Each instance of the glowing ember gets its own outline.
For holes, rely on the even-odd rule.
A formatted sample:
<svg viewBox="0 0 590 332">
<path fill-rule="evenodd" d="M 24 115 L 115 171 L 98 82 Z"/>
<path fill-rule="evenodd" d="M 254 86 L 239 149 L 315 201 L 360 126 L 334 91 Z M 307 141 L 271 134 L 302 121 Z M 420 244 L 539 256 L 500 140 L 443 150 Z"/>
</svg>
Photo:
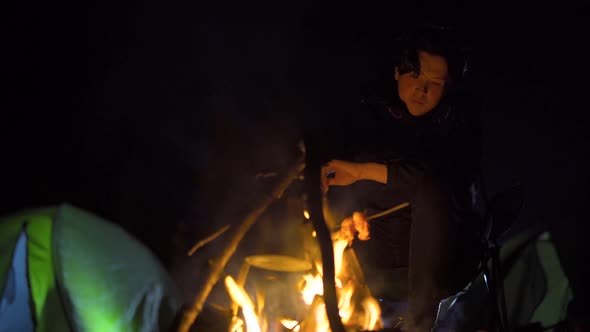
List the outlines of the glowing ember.
<svg viewBox="0 0 590 332">
<path fill-rule="evenodd" d="M 299 322 L 295 321 L 296 320 L 285 319 L 281 319 L 280 321 L 283 326 L 288 329 L 292 331 L 299 332 L 300 330 Z"/>
<path fill-rule="evenodd" d="M 242 309 L 243 314 L 246 322 L 247 332 L 262 332 L 255 312 L 253 303 L 250 298 L 246 292 L 241 286 L 237 285 L 233 278 L 230 276 L 225 277 L 225 285 L 228 292 L 233 301 L 237 303 Z"/>
<path fill-rule="evenodd" d="M 310 219 L 310 215 L 309 211 L 305 210 L 303 212 L 304 218 L 308 220 Z"/>
<path fill-rule="evenodd" d="M 312 233 L 312 237 L 315 237 L 313 238 L 317 237 L 317 235 L 316 231 L 313 231 Z"/>
<path fill-rule="evenodd" d="M 244 332 L 244 322 L 238 317 L 236 316 L 232 318 L 232 321 L 230 326 L 229 329 L 230 332 Z"/>
</svg>

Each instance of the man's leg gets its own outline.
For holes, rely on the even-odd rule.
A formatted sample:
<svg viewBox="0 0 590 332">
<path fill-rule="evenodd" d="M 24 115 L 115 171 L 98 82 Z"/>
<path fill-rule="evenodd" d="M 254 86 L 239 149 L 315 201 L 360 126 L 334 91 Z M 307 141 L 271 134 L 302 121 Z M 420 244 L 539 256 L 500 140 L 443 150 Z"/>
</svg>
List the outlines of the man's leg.
<svg viewBox="0 0 590 332">
<path fill-rule="evenodd" d="M 451 197 L 431 177 L 425 176 L 419 186 L 411 206 L 412 220 L 410 242 L 409 265 L 409 291 L 410 331 L 430 331 L 434 323 L 439 301 L 450 294 L 455 257 L 455 248 L 457 232 L 457 225 L 453 218 Z"/>
</svg>

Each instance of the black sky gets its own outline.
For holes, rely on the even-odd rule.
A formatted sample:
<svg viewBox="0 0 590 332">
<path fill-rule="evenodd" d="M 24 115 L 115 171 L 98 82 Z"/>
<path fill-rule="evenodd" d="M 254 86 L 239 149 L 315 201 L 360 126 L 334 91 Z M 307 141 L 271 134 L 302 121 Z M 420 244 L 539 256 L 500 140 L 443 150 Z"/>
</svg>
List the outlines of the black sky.
<svg viewBox="0 0 590 332">
<path fill-rule="evenodd" d="M 563 226 L 573 238 L 582 238 L 579 228 L 587 222 L 588 190 L 588 75 L 584 7 L 573 3 L 539 3 L 385 2 L 358 3 L 269 0 L 254 3 L 243 1 L 144 2 L 24 2 L 3 5 L 2 70 L 3 79 L 1 153 L 2 215 L 23 208 L 69 201 L 123 225 L 168 261 L 175 250 L 170 243 L 174 230 L 184 227 L 192 240 L 215 229 L 220 216 L 237 215 L 248 206 L 254 175 L 259 171 L 285 168 L 295 153 L 301 125 L 330 133 L 339 117 L 355 101 L 364 84 L 377 74 L 388 39 L 408 25 L 423 22 L 455 25 L 473 44 L 471 83 L 483 99 L 483 167 L 490 192 L 497 192 L 517 179 L 524 183 L 528 195 L 518 225 L 549 221 Z M 314 118 L 313 124 L 300 120 Z"/>
</svg>

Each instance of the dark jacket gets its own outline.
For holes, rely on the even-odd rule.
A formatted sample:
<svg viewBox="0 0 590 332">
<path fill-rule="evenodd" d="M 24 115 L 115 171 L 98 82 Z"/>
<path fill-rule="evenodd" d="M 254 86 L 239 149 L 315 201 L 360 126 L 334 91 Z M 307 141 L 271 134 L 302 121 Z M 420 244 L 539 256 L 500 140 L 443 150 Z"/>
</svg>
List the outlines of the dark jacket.
<svg viewBox="0 0 590 332">
<path fill-rule="evenodd" d="M 479 120 L 479 106 L 475 98 L 464 96 L 459 97 L 447 97 L 436 109 L 421 117 L 412 116 L 400 101 L 389 105 L 377 105 L 367 102 L 362 104 L 353 125 L 357 127 L 362 127 L 361 132 L 368 133 L 363 137 L 355 137 L 347 153 L 359 161 L 364 159 L 388 163 L 390 175 L 397 177 L 394 190 L 412 191 L 417 173 L 429 172 L 451 191 L 464 199 L 465 190 L 478 174 L 481 151 L 481 136 Z"/>
<path fill-rule="evenodd" d="M 472 229 L 462 225 L 475 222 L 472 214 L 474 201 L 471 188 L 479 173 L 480 143 L 479 107 L 473 98 L 449 98 L 433 111 L 421 117 L 413 117 L 400 102 L 389 105 L 380 105 L 368 102 L 363 103 L 350 122 L 342 127 L 350 140 L 339 159 L 361 162 L 381 162 L 388 166 L 388 179 L 394 179 L 386 185 L 371 181 L 360 181 L 348 187 L 331 187 L 328 200 L 339 220 L 355 211 L 364 211 L 369 215 L 383 211 L 403 202 L 412 202 L 421 183 L 426 178 L 437 183 L 443 195 L 447 195 L 452 206 L 454 222 L 458 229 Z M 354 241 L 354 246 L 370 287 L 375 294 L 399 300 L 407 299 L 410 234 L 413 216 L 411 209 L 405 209 L 392 215 L 370 221 L 371 241 Z M 458 280 L 456 284 L 460 284 L 465 280 Z"/>
</svg>

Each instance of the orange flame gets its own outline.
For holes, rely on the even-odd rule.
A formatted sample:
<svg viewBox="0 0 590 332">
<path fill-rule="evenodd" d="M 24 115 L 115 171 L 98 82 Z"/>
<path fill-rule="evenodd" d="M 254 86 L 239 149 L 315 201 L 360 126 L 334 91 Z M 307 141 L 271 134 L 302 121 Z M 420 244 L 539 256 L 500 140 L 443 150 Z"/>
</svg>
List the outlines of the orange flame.
<svg viewBox="0 0 590 332">
<path fill-rule="evenodd" d="M 244 289 L 236 283 L 234 279 L 230 276 L 225 277 L 225 285 L 228 292 L 233 301 L 237 303 L 241 307 L 246 323 L 247 332 L 262 332 L 259 324 L 258 319 L 255 313 L 254 306 L 252 301 Z"/>
<path fill-rule="evenodd" d="M 327 317 L 326 308 L 324 303 L 320 303 L 322 304 L 316 306 L 314 314 L 315 320 L 315 330 L 319 332 L 331 331 L 329 321 Z"/>
<path fill-rule="evenodd" d="M 357 286 L 353 280 L 347 280 L 343 286 L 343 280 L 344 252 L 350 241 L 336 237 L 333 242 L 335 271 L 336 276 L 335 281 L 338 293 L 338 302 L 339 314 L 344 324 L 349 324 L 349 326 L 355 326 L 364 330 L 372 330 L 380 328 L 380 318 L 381 312 L 379 304 L 377 300 L 370 296 L 366 298 L 357 306 L 353 300 L 353 296 Z M 318 272 L 315 276 L 311 274 L 304 275 L 305 286 L 301 291 L 304 302 L 308 305 L 312 305 L 316 295 L 323 295 L 322 266 L 319 262 L 316 266 Z M 310 309 L 314 311 L 310 317 L 314 319 L 312 330 L 316 332 L 323 332 L 330 331 L 329 324 L 325 311 L 325 302 L 314 304 Z"/>
<path fill-rule="evenodd" d="M 381 328 L 381 310 L 378 302 L 374 297 L 358 298 L 365 292 L 355 293 L 359 285 L 354 279 L 344 280 L 349 277 L 344 270 L 344 252 L 349 244 L 349 240 L 335 236 L 333 240 L 335 276 L 335 284 L 337 288 L 339 316 L 348 329 L 373 330 Z M 306 320 L 300 322 L 290 319 L 280 319 L 281 324 L 286 328 L 297 332 L 301 330 L 308 332 L 330 332 L 329 322 L 327 318 L 325 304 L 322 297 L 324 293 L 322 275 L 322 262 L 316 262 L 317 274 L 307 274 L 303 276 L 303 286 L 300 291 L 304 303 L 309 306 L 309 312 Z M 267 330 L 266 321 L 256 315 L 253 302 L 243 288 L 237 284 L 232 277 L 228 276 L 225 280 L 226 288 L 232 300 L 241 307 L 247 332 L 259 332 Z M 244 332 L 244 322 L 235 316 L 231 332 Z M 309 213 L 305 211 L 307 219 Z"/>
<path fill-rule="evenodd" d="M 323 284 L 322 275 L 318 274 L 314 276 L 311 274 L 307 274 L 303 276 L 305 283 L 305 285 L 301 292 L 304 301 L 307 305 L 311 305 L 316 294 L 323 295 Z"/>
<path fill-rule="evenodd" d="M 364 310 L 365 316 L 363 328 L 365 330 L 372 330 L 376 329 L 379 323 L 381 312 L 380 306 L 377 300 L 372 297 L 367 297 L 361 304 Z"/>
<path fill-rule="evenodd" d="M 344 251 L 348 245 L 348 241 L 344 240 L 336 240 L 333 245 L 334 249 L 335 270 L 335 274 L 338 278 L 341 275 L 343 262 L 343 255 Z"/>
<path fill-rule="evenodd" d="M 352 282 L 348 282 L 345 287 L 340 290 L 338 305 L 339 310 L 339 314 L 344 324 L 347 324 L 350 320 L 354 312 L 354 305 L 351 300 L 354 292 L 354 285 Z"/>
</svg>

